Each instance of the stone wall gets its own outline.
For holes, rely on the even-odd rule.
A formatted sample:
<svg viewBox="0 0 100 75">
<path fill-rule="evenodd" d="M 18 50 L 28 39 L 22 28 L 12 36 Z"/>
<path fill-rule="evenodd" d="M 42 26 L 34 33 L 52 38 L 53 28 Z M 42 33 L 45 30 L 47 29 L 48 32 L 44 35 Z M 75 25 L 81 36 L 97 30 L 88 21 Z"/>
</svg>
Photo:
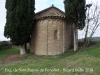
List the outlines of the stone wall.
<svg viewBox="0 0 100 75">
<path fill-rule="evenodd" d="M 33 31 L 33 34 L 31 38 L 31 53 L 34 53 L 38 55 L 55 55 L 60 54 L 64 52 L 70 48 L 71 47 L 72 39 L 73 38 L 72 35 L 72 27 L 71 25 L 66 23 L 64 19 L 59 19 L 55 18 L 57 19 L 52 18 L 49 18 L 41 20 L 36 21 L 35 27 L 36 25 L 35 31 Z"/>
</svg>

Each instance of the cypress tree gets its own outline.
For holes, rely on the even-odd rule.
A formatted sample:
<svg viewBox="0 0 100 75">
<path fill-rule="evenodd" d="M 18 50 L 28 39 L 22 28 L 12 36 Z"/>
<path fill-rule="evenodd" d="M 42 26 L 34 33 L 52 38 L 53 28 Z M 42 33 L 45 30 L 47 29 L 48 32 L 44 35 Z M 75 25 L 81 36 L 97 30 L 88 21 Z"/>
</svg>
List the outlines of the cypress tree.
<svg viewBox="0 0 100 75">
<path fill-rule="evenodd" d="M 78 34 L 77 29 L 83 29 L 85 25 L 85 17 L 86 19 L 85 10 L 86 12 L 85 4 L 85 0 L 66 0 L 64 1 L 65 7 L 65 11 L 66 21 L 72 23 L 73 23 L 73 27 L 74 41 L 74 51 L 77 51 L 78 49 Z"/>
<path fill-rule="evenodd" d="M 6 19 L 6 23 L 4 31 L 4 36 L 11 39 L 11 42 L 16 45 L 19 45 L 20 47 L 20 52 L 21 54 L 25 54 L 25 45 L 28 41 L 29 42 L 32 31 L 32 29 L 33 25 L 32 27 L 34 20 L 34 13 L 35 7 L 34 9 L 35 1 L 36 0 L 6 0 L 6 4 L 5 7 L 7 11 Z"/>
</svg>

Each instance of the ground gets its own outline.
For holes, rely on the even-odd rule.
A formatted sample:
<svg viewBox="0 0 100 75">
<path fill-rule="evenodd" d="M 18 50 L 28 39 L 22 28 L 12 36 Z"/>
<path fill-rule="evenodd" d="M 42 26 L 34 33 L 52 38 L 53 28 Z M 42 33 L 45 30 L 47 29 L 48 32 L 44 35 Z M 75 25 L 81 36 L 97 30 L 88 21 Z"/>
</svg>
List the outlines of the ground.
<svg viewBox="0 0 100 75">
<path fill-rule="evenodd" d="M 0 60 L 0 75 L 99 75 L 100 73 L 100 44 L 97 44 L 97 45 L 89 47 L 90 48 L 84 48 L 86 47 L 81 48 L 77 53 L 74 53 L 73 50 L 70 50 L 66 52 L 59 55 L 53 56 L 41 56 L 33 54 L 29 54 L 29 53 L 26 55 L 22 55 L 24 56 L 19 55 L 19 48 L 15 48 L 8 50 L 0 51 L 0 59 L 4 59 L 2 60 Z"/>
<path fill-rule="evenodd" d="M 7 55 L 6 56 L 6 57 L 1 59 L 1 61 L 7 62 L 12 61 L 18 61 L 18 57 L 19 58 L 27 55 L 14 54 L 9 54 Z"/>
</svg>

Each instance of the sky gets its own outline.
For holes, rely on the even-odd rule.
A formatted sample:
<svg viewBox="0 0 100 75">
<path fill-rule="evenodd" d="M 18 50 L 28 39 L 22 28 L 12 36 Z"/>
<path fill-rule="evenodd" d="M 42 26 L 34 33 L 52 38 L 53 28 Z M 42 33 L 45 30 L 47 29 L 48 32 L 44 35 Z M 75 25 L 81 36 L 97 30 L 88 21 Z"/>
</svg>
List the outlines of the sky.
<svg viewBox="0 0 100 75">
<path fill-rule="evenodd" d="M 36 8 L 35 12 L 38 12 L 44 9 L 50 7 L 53 3 L 54 5 L 55 6 L 63 11 L 64 11 L 64 6 L 63 1 L 65 0 L 35 0 L 35 10 Z M 5 2 L 7 0 L 0 0 L 0 41 L 4 41 L 5 39 L 5 41 L 10 39 L 5 38 L 3 34 L 4 34 L 4 28 L 6 21 L 6 15 Z M 98 28 L 96 32 L 94 35 L 95 36 L 100 36 L 100 31 Z M 80 32 L 79 30 L 79 38 L 80 38 L 84 37 L 82 36 L 83 32 L 82 31 Z M 91 3 L 91 0 L 90 0 L 86 0 L 87 3 Z M 100 0 L 97 1 L 100 3 Z M 94 0 L 92 0 L 92 1 L 96 1 Z"/>
</svg>

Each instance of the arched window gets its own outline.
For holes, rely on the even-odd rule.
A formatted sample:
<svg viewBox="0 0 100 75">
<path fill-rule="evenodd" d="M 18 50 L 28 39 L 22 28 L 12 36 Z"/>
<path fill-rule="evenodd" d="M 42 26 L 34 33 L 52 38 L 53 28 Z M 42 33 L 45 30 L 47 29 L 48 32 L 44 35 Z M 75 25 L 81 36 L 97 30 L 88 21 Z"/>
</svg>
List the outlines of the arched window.
<svg viewBox="0 0 100 75">
<path fill-rule="evenodd" d="M 58 39 L 58 30 L 54 30 L 54 39 Z"/>
</svg>

